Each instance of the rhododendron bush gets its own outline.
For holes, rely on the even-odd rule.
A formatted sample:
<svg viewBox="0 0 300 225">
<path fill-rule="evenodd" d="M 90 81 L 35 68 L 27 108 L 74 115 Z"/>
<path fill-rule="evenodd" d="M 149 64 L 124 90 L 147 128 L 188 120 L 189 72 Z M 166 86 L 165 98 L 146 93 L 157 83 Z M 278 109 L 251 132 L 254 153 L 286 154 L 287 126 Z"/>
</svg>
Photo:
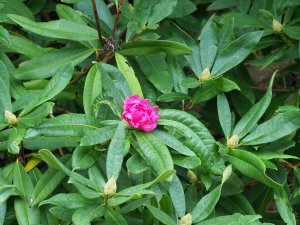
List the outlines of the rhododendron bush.
<svg viewBox="0 0 300 225">
<path fill-rule="evenodd" d="M 300 121 L 299 98 L 299 82 L 300 0 L 106 0 L 0 0 L 0 225 L 90 225 L 193 225 L 279 225 L 284 224 L 295 225 L 300 223 L 300 156 L 299 133 Z"/>
</svg>

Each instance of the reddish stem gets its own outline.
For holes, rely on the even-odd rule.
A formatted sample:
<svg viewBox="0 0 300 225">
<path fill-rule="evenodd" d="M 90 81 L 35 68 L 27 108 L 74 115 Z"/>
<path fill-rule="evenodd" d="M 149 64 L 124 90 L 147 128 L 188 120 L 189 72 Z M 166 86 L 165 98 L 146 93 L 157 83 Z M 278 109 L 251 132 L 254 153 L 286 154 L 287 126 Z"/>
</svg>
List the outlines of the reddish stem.
<svg viewBox="0 0 300 225">
<path fill-rule="evenodd" d="M 120 0 L 116 15 L 116 18 L 115 18 L 113 27 L 111 35 L 113 38 L 115 33 L 116 28 L 119 18 L 120 10 L 123 3 L 123 0 Z"/>
<path fill-rule="evenodd" d="M 95 0 L 90 0 L 92 1 L 92 5 L 95 18 L 96 24 L 98 35 L 99 40 L 101 43 L 103 47 L 105 43 L 105 42 L 104 38 L 102 36 L 101 25 L 100 25 L 98 13 L 96 5 Z"/>
</svg>

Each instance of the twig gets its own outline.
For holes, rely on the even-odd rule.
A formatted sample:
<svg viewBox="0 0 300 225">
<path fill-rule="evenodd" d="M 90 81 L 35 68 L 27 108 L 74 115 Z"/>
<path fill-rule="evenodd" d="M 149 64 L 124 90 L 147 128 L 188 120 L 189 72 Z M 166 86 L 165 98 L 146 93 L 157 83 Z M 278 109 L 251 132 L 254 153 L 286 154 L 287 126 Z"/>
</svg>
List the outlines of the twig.
<svg viewBox="0 0 300 225">
<path fill-rule="evenodd" d="M 103 47 L 105 43 L 105 42 L 104 38 L 102 36 L 101 25 L 100 25 L 98 13 L 96 5 L 95 0 L 91 0 L 92 2 L 93 10 L 95 18 L 96 24 L 98 35 L 99 40 L 101 43 Z"/>
<path fill-rule="evenodd" d="M 292 92 L 296 90 L 293 88 L 288 89 L 280 88 L 274 88 L 273 87 L 272 92 L 277 93 L 288 92 Z M 256 90 L 261 92 L 265 92 L 267 91 L 267 87 L 258 87 L 252 86 L 251 89 Z"/>
<path fill-rule="evenodd" d="M 78 76 L 73 79 L 68 83 L 73 84 L 75 83 L 87 75 L 90 69 L 93 65 L 92 63 L 88 68 L 87 68 Z"/>
<path fill-rule="evenodd" d="M 123 3 L 123 0 L 120 0 L 117 11 L 115 20 L 114 21 L 113 29 L 112 30 L 111 37 L 114 37 L 115 31 L 118 21 L 121 7 Z"/>
</svg>

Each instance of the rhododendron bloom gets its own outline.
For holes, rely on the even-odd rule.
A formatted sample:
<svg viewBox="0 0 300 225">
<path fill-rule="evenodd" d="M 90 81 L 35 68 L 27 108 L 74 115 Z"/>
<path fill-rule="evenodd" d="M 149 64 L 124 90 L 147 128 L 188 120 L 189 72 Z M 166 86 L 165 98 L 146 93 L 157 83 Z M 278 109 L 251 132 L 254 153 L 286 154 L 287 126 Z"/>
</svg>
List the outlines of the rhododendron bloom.
<svg viewBox="0 0 300 225">
<path fill-rule="evenodd" d="M 157 125 L 157 122 L 159 118 L 157 111 L 159 107 L 157 106 L 151 106 L 150 103 L 149 99 L 143 99 L 141 98 L 137 95 L 132 95 L 134 96 L 127 97 L 124 102 L 123 106 L 123 110 L 122 117 L 125 121 L 129 123 L 131 127 L 136 128 L 142 130 L 146 132 L 149 132 L 155 129 Z"/>
</svg>

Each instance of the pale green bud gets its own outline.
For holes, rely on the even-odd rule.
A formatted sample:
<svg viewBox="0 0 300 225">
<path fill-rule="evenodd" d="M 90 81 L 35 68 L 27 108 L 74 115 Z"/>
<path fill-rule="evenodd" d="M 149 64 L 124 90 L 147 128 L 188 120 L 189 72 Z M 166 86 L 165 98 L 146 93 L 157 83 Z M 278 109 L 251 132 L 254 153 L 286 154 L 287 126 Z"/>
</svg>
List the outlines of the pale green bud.
<svg viewBox="0 0 300 225">
<path fill-rule="evenodd" d="M 188 170 L 187 175 L 188 181 L 191 183 L 196 183 L 198 179 L 197 180 L 197 176 L 192 170 Z"/>
<path fill-rule="evenodd" d="M 238 135 L 234 135 L 228 139 L 227 142 L 227 147 L 230 149 L 237 148 L 239 145 L 239 139 Z"/>
<path fill-rule="evenodd" d="M 273 19 L 272 24 L 272 28 L 275 33 L 281 33 L 283 30 L 283 26 L 280 22 L 275 19 Z"/>
<path fill-rule="evenodd" d="M 199 78 L 199 81 L 202 82 L 203 82 L 210 79 L 211 78 L 211 74 L 209 68 L 205 68 L 201 74 Z"/>
<path fill-rule="evenodd" d="M 10 111 L 4 110 L 4 114 L 6 122 L 10 125 L 14 125 L 18 123 L 18 118 L 12 113 Z"/>
<path fill-rule="evenodd" d="M 192 217 L 190 213 L 187 214 L 181 218 L 180 223 L 180 225 L 192 225 Z"/>
<path fill-rule="evenodd" d="M 116 192 L 117 189 L 116 180 L 114 177 L 111 177 L 107 182 L 104 187 L 103 195 L 106 196 L 113 196 Z"/>
</svg>

